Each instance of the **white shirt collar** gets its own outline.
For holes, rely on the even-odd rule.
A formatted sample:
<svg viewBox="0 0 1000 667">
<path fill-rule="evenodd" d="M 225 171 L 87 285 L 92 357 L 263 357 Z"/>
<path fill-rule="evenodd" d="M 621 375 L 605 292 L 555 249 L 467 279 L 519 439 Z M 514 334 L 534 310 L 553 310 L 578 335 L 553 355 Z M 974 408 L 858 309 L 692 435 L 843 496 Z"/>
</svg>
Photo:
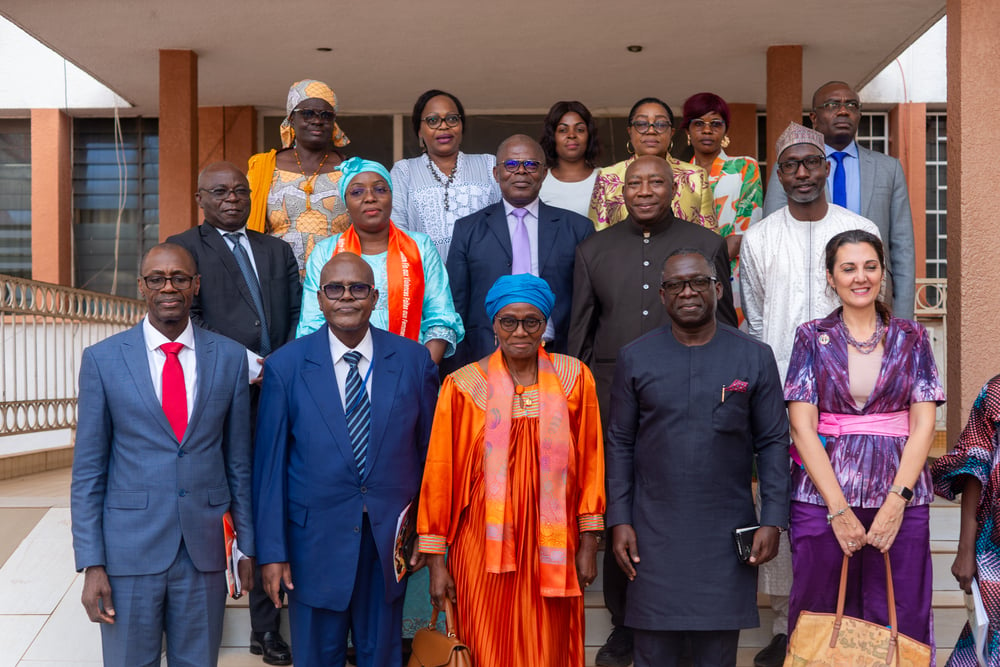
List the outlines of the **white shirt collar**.
<svg viewBox="0 0 1000 667">
<path fill-rule="evenodd" d="M 354 348 L 350 348 L 346 345 L 333 333 L 328 324 L 327 327 L 328 336 L 332 359 L 334 364 L 340 362 L 344 355 L 352 349 L 361 353 L 363 358 L 370 363 L 373 358 L 373 343 L 370 324 L 362 341 Z"/>
<path fill-rule="evenodd" d="M 194 350 L 195 346 L 195 337 L 193 331 L 193 325 L 189 317 L 185 328 L 176 340 L 172 341 L 159 331 L 150 323 L 147 315 L 142 319 L 144 341 L 148 350 L 151 352 L 157 350 L 163 343 L 176 342 L 183 344 L 187 348 Z"/>
<path fill-rule="evenodd" d="M 539 218 L 538 214 L 539 204 L 539 198 L 537 198 L 525 206 L 521 207 L 517 207 L 510 203 L 504 199 L 502 200 L 505 209 L 505 213 L 508 217 L 515 208 L 523 208 L 527 210 L 531 216 L 533 216 L 536 220 Z"/>
<path fill-rule="evenodd" d="M 237 230 L 233 230 L 232 232 L 226 231 L 222 229 L 205 222 L 204 224 L 214 229 L 224 238 L 226 234 L 233 233 L 241 233 L 246 236 L 247 229 L 246 225 Z"/>
</svg>

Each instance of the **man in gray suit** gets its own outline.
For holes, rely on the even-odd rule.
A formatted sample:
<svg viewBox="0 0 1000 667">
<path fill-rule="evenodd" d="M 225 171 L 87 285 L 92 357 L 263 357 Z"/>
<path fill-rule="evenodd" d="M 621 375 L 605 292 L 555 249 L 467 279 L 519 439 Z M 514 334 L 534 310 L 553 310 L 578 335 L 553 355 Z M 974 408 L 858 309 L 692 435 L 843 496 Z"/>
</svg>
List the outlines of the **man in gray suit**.
<svg viewBox="0 0 1000 667">
<path fill-rule="evenodd" d="M 857 146 L 855 139 L 861 116 L 859 96 L 845 82 L 833 81 L 823 85 L 814 93 L 810 115 L 813 127 L 824 135 L 830 172 L 826 189 L 828 200 L 873 221 L 879 230 L 889 261 L 887 296 L 891 295 L 894 315 L 911 320 L 914 312 L 915 282 L 915 256 L 913 227 L 907 187 L 900 162 L 895 158 Z M 764 206 L 764 216 L 769 215 L 787 205 L 786 193 L 775 178 L 776 166 L 772 166 Z"/>
<path fill-rule="evenodd" d="M 138 325 L 86 349 L 81 360 L 78 420 L 71 493 L 72 531 L 77 571 L 86 570 L 82 601 L 91 620 L 101 624 L 104 665 L 118 667 L 159 665 L 164 632 L 168 664 L 189 666 L 216 665 L 220 646 L 227 585 L 223 514 L 231 512 L 241 549 L 251 555 L 254 544 L 251 510 L 251 452 L 246 354 L 243 347 L 231 340 L 193 326 L 188 313 L 200 283 L 192 256 L 181 246 L 161 244 L 150 249 L 142 260 L 138 282 L 149 313 Z M 242 560 L 238 568 L 244 588 L 251 587 L 251 560 Z"/>
</svg>

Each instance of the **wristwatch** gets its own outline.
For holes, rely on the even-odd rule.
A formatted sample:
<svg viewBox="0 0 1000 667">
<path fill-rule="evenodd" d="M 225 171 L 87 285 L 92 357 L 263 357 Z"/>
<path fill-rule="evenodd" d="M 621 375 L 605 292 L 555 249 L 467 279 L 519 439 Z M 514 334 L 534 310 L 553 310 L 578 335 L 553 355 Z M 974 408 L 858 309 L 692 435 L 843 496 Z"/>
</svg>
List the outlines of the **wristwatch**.
<svg viewBox="0 0 1000 667">
<path fill-rule="evenodd" d="M 891 493 L 895 493 L 902 497 L 907 503 L 911 501 L 913 497 L 913 492 L 910 488 L 900 485 L 891 485 L 889 492 Z"/>
</svg>

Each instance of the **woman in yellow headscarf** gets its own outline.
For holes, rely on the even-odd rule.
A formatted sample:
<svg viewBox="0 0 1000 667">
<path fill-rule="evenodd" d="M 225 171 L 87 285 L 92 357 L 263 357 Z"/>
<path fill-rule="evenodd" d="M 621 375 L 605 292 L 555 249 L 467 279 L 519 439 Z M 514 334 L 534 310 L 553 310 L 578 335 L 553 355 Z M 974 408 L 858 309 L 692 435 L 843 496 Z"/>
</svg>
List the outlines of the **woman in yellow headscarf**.
<svg viewBox="0 0 1000 667">
<path fill-rule="evenodd" d="M 350 223 L 346 207 L 340 195 L 338 182 L 343 175 L 335 168 L 346 158 L 338 149 L 347 145 L 349 140 L 336 123 L 337 103 L 336 95 L 327 84 L 307 78 L 293 84 L 289 91 L 286 104 L 287 115 L 281 125 L 282 149 L 254 155 L 249 160 L 248 178 L 252 192 L 252 206 L 247 228 L 281 238 L 290 244 L 298 262 L 300 275 L 304 275 L 305 264 L 316 242 L 346 230 Z"/>
</svg>

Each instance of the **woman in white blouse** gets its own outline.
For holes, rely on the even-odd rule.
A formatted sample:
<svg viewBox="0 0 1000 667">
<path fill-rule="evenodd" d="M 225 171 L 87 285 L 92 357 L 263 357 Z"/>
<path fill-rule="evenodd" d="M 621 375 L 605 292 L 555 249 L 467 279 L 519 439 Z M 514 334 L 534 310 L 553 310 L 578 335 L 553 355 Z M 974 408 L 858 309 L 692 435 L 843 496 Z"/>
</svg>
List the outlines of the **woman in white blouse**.
<svg viewBox="0 0 1000 667">
<path fill-rule="evenodd" d="M 427 233 L 445 262 L 455 221 L 499 201 L 501 196 L 498 184 L 492 175 L 496 156 L 488 154 L 464 154 L 460 150 L 466 119 L 464 109 L 457 97 L 444 91 L 433 89 L 422 94 L 415 104 L 412 115 L 413 128 L 423 150 L 420 156 L 399 161 L 392 167 L 391 176 L 395 189 L 394 194 L 392 220 L 399 228 Z"/>
<path fill-rule="evenodd" d="M 551 107 L 544 121 L 543 132 L 540 142 L 546 154 L 548 173 L 543 183 L 539 196 L 543 202 L 587 216 L 595 182 L 599 172 L 596 166 L 600 151 L 600 147 L 596 124 L 587 107 L 577 101 L 559 101 Z"/>
</svg>

